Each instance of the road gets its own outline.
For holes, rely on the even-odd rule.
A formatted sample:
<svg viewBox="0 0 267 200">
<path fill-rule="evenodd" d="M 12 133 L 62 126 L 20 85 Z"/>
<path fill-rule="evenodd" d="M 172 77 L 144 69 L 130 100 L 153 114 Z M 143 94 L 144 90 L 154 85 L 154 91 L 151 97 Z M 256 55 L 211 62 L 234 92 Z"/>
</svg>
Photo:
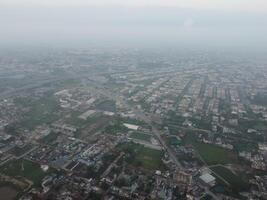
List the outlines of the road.
<svg viewBox="0 0 267 200">
<path fill-rule="evenodd" d="M 159 130 L 158 129 L 153 122 L 152 116 L 147 114 L 143 111 L 139 109 L 137 109 L 132 105 L 129 104 L 124 98 L 117 94 L 112 93 L 102 88 L 100 89 L 98 84 L 98 90 L 93 90 L 96 92 L 101 94 L 102 95 L 112 99 L 116 101 L 116 102 L 120 102 L 124 107 L 129 109 L 130 110 L 135 114 L 137 118 L 147 123 L 152 128 L 152 132 L 158 140 L 160 143 L 168 153 L 171 159 L 174 163 L 179 169 L 183 169 L 182 165 L 181 164 L 178 160 L 176 156 L 173 152 L 167 145 L 161 136 L 161 131 Z"/>
<path fill-rule="evenodd" d="M 161 136 L 161 131 L 157 128 L 153 122 L 153 118 L 152 115 L 145 113 L 143 110 L 137 109 L 132 105 L 129 104 L 126 99 L 125 99 L 118 94 L 112 93 L 109 91 L 105 89 L 99 88 L 99 84 L 98 86 L 98 90 L 93 90 L 97 93 L 112 99 L 117 102 L 120 102 L 124 107 L 129 109 L 130 110 L 135 114 L 138 119 L 142 120 L 152 127 L 152 132 L 158 140 L 160 143 L 168 153 L 170 157 L 170 158 L 176 166 L 178 170 L 184 170 L 183 166 L 181 164 L 174 153 L 170 148 L 165 142 Z M 212 196 L 212 198 L 216 200 L 220 200 L 220 198 L 218 197 L 205 186 L 200 184 L 198 185 L 205 190 L 205 193 L 211 196 Z"/>
</svg>

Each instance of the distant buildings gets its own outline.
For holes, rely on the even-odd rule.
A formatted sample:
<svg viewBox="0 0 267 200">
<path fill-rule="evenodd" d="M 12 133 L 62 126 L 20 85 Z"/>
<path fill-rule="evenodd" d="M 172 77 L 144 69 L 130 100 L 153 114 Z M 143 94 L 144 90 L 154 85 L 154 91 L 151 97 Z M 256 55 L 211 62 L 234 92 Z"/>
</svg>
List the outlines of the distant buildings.
<svg viewBox="0 0 267 200">
<path fill-rule="evenodd" d="M 192 183 L 192 175 L 180 170 L 176 173 L 176 179 L 178 183 L 182 183 L 187 185 L 191 185 Z"/>
<path fill-rule="evenodd" d="M 69 136 L 73 136 L 74 134 L 77 130 L 75 127 L 65 124 L 61 124 L 55 123 L 51 125 L 52 131 L 56 132 L 57 133 L 61 133 L 65 134 Z"/>
<path fill-rule="evenodd" d="M 131 124 L 125 123 L 122 124 L 129 129 L 134 130 L 135 130 L 135 131 L 139 129 L 139 126 Z"/>
</svg>

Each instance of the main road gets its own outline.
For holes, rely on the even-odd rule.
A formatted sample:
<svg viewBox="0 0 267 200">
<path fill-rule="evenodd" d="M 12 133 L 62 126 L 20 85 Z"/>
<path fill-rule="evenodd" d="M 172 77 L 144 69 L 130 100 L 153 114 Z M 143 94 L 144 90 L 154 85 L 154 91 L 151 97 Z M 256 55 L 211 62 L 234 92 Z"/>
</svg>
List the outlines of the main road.
<svg viewBox="0 0 267 200">
<path fill-rule="evenodd" d="M 164 139 L 161 136 L 161 132 L 156 126 L 154 122 L 153 124 L 153 116 L 144 112 L 143 110 L 135 108 L 136 107 L 128 103 L 126 99 L 118 94 L 114 93 L 111 92 L 104 88 L 100 88 L 98 84 L 97 87 L 97 91 L 94 87 L 90 88 L 97 93 L 112 99 L 117 102 L 118 102 L 126 108 L 130 110 L 135 114 L 138 119 L 142 120 L 148 124 L 152 128 L 152 132 L 158 140 L 160 143 L 168 153 L 171 159 L 179 171 L 184 169 L 180 162 L 178 160 L 176 156 L 169 146 L 165 143 Z M 216 200 L 220 200 L 220 198 L 218 197 L 205 186 L 204 185 L 200 185 L 201 188 L 205 190 L 205 193 L 211 196 L 212 196 L 212 198 Z"/>
<path fill-rule="evenodd" d="M 133 105 L 129 104 L 125 98 L 120 96 L 119 94 L 113 93 L 112 93 L 104 88 L 100 88 L 98 84 L 97 90 L 92 87 L 91 89 L 95 92 L 102 95 L 112 99 L 117 102 L 118 102 L 126 108 L 132 111 L 136 116 L 136 118 L 137 118 L 145 122 L 152 128 L 152 132 L 158 140 L 160 143 L 168 153 L 170 157 L 170 158 L 173 162 L 179 169 L 183 169 L 182 165 L 181 164 L 178 160 L 176 156 L 170 148 L 165 142 L 161 136 L 161 131 L 157 128 L 153 122 L 153 118 L 150 114 L 146 114 L 143 110 L 139 109 L 136 109 Z"/>
</svg>

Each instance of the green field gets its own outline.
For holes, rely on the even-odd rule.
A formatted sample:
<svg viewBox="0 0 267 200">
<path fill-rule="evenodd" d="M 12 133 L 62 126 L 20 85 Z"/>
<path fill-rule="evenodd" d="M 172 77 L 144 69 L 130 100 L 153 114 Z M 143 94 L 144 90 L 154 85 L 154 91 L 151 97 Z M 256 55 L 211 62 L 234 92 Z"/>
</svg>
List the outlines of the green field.
<svg viewBox="0 0 267 200">
<path fill-rule="evenodd" d="M 197 141 L 197 137 L 195 133 L 196 132 L 187 132 L 186 136 L 183 138 L 182 143 L 184 145 L 192 145 L 197 153 L 198 153 L 204 162 L 208 165 L 223 164 L 234 163 L 238 163 L 238 157 L 236 153 L 232 151 L 212 144 L 208 144 L 202 143 Z"/>
<path fill-rule="evenodd" d="M 60 133 L 56 133 L 52 132 L 42 138 L 40 140 L 41 143 L 47 144 L 51 145 L 54 141 L 55 142 L 59 134 Z"/>
<path fill-rule="evenodd" d="M 197 142 L 194 142 L 193 145 L 195 149 L 199 154 L 204 161 L 209 165 L 220 164 L 237 163 L 238 161 L 237 155 L 233 152 L 229 150 L 223 148 L 210 144 L 201 143 Z"/>
<path fill-rule="evenodd" d="M 148 143 L 151 139 L 151 135 L 149 134 L 147 134 L 139 132 L 134 132 L 130 134 L 130 138 L 141 140 L 148 141 Z"/>
<path fill-rule="evenodd" d="M 235 174 L 228 169 L 222 166 L 217 166 L 209 168 L 216 173 L 215 175 L 219 180 L 221 176 L 225 181 L 226 181 L 230 184 L 230 188 L 235 192 L 243 191 L 248 189 L 248 185 L 244 177 L 243 177 L 239 174 Z M 225 184 L 222 180 L 218 182 L 220 182 L 223 184 Z M 217 173 L 220 177 L 217 177 L 216 175 Z"/>
<path fill-rule="evenodd" d="M 112 100 L 106 100 L 96 105 L 96 108 L 100 110 L 114 112 L 116 112 L 116 102 Z"/>
<path fill-rule="evenodd" d="M 163 156 L 163 152 L 159 150 L 151 149 L 138 144 L 132 143 L 125 143 L 118 145 L 118 147 L 117 148 L 125 152 L 128 156 L 126 159 L 127 162 L 137 167 L 141 167 L 148 170 L 156 170 L 158 169 L 163 170 L 166 168 L 165 167 L 161 159 Z"/>
<path fill-rule="evenodd" d="M 105 128 L 105 132 L 109 134 L 116 135 L 118 133 L 126 133 L 129 129 L 122 124 L 123 123 L 117 122 L 115 123 L 110 125 Z"/>
<path fill-rule="evenodd" d="M 19 160 L 15 160 L 11 161 L 0 167 L 0 173 L 2 173 L 9 176 L 15 177 L 20 176 L 18 177 L 23 177 L 30 180 L 35 184 L 33 185 L 39 185 L 41 181 L 49 172 L 46 173 L 42 171 L 42 170 L 38 164 L 25 160 L 21 159 Z"/>
<path fill-rule="evenodd" d="M 53 95 L 48 95 L 38 100 L 34 100 L 29 98 L 24 98 L 16 99 L 16 103 L 26 107 L 30 107 L 30 111 L 26 113 L 24 118 L 23 119 L 20 124 L 24 127 L 28 128 L 28 129 L 32 130 L 37 126 L 43 124 L 50 123 L 57 119 L 58 117 L 59 104 L 58 103 Z"/>
</svg>

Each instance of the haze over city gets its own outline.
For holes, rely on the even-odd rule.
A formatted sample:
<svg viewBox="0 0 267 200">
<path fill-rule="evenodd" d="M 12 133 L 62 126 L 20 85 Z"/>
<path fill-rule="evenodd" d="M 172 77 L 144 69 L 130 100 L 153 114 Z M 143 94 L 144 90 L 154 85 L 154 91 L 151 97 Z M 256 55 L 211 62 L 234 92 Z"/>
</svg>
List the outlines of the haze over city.
<svg viewBox="0 0 267 200">
<path fill-rule="evenodd" d="M 1 20 L 1 31 L 0 42 L 3 44 L 47 44 L 76 45 L 96 43 L 122 45 L 126 46 L 131 44 L 140 45 L 166 45 L 178 46 L 182 45 L 209 46 L 224 46 L 248 48 L 264 48 L 264 44 L 267 40 L 267 3 L 263 0 L 258 0 L 252 1 L 248 0 L 222 1 L 202 0 L 178 1 L 170 0 L 164 1 L 160 0 L 156 1 L 141 1 L 127 0 L 107 1 L 103 0 L 97 1 L 79 1 L 70 0 L 64 1 L 58 0 L 54 1 L 50 0 L 46 1 L 21 1 L 11 0 L 11 1 L 0 1 Z"/>
<path fill-rule="evenodd" d="M 252 200 L 267 200 L 267 18 L 267 0 L 97 0 L 0 0 L 0 200 Z"/>
</svg>

